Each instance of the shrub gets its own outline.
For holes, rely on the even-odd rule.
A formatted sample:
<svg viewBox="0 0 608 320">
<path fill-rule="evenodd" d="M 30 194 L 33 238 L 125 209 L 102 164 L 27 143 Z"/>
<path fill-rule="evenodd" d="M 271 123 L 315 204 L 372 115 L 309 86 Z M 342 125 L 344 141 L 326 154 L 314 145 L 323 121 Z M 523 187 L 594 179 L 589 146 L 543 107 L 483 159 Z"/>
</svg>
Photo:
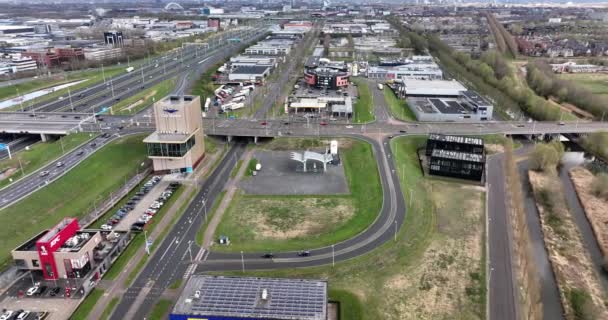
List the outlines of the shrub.
<svg viewBox="0 0 608 320">
<path fill-rule="evenodd" d="M 588 320 L 597 319 L 597 309 L 593 303 L 590 294 L 583 290 L 574 288 L 576 289 L 571 289 L 568 293 L 568 299 L 572 308 L 574 315 L 574 319 L 583 320 Z"/>
<path fill-rule="evenodd" d="M 592 183 L 592 191 L 595 196 L 608 200 L 608 174 L 606 173 L 601 173 L 596 176 L 595 177 Z"/>
<path fill-rule="evenodd" d="M 556 149 L 555 144 L 549 144 L 541 143 L 536 145 L 530 157 L 531 165 L 531 169 L 539 171 L 547 171 L 556 169 L 561 157 L 560 150 Z"/>
</svg>

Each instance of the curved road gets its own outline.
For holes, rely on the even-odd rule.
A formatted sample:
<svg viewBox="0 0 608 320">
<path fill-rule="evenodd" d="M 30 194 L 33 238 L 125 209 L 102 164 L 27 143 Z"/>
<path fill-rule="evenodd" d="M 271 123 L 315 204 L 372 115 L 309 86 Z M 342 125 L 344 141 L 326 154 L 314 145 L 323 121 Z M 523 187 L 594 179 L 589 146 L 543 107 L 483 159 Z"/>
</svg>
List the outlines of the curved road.
<svg viewBox="0 0 608 320">
<path fill-rule="evenodd" d="M 111 319 L 133 318 L 142 320 L 155 304 L 164 290 L 174 282 L 184 276 L 192 265 L 199 265 L 194 272 L 238 270 L 242 268 L 241 255 L 210 252 L 198 257 L 202 260 L 190 259 L 190 253 L 194 257 L 200 248 L 193 242 L 204 219 L 204 207 L 201 200 L 206 199 L 205 205 L 211 206 L 223 188 L 223 181 L 226 181 L 239 156 L 244 151 L 244 144 L 235 144 L 226 155 L 220 165 L 206 181 L 197 195 L 161 244 L 146 266 L 126 293 L 114 312 Z M 365 136 L 357 135 L 349 135 L 372 144 L 375 159 L 378 164 L 383 193 L 383 203 L 382 208 L 373 224 L 369 228 L 352 238 L 328 247 L 312 249 L 310 257 L 298 257 L 296 252 L 277 253 L 274 259 L 262 259 L 260 253 L 246 253 L 243 258 L 246 269 L 267 269 L 316 266 L 330 264 L 334 261 L 344 261 L 369 252 L 386 242 L 392 240 L 404 221 L 406 208 L 389 145 L 389 139 L 385 139 L 381 143 Z M 133 305 L 137 306 L 137 310 L 129 310 Z"/>
</svg>

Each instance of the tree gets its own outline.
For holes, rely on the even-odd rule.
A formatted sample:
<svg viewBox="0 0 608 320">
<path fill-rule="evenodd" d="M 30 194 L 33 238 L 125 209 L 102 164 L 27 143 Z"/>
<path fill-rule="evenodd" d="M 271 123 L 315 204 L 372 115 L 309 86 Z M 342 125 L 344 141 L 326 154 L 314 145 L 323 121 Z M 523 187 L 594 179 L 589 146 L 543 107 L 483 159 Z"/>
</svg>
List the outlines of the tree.
<svg viewBox="0 0 608 320">
<path fill-rule="evenodd" d="M 596 176 L 595 176 L 593 181 L 592 184 L 592 191 L 595 196 L 608 200 L 608 174 L 606 173 L 601 173 Z"/>
<path fill-rule="evenodd" d="M 541 143 L 536 145 L 533 151 L 530 156 L 531 167 L 533 170 L 544 171 L 548 171 L 555 170 L 560 160 L 560 155 L 558 151 L 555 147 L 550 144 Z"/>
</svg>

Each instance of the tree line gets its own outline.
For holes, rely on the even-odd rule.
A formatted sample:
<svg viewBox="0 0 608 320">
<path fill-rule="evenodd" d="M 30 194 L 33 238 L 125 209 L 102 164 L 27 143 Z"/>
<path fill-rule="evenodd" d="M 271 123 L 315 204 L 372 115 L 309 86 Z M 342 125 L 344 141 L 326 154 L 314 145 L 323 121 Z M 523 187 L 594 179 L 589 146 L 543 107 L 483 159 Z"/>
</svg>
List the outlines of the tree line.
<svg viewBox="0 0 608 320">
<path fill-rule="evenodd" d="M 554 97 L 560 102 L 567 102 L 593 114 L 597 118 L 602 118 L 608 109 L 608 98 L 593 94 L 591 91 L 571 81 L 558 78 L 553 72 L 550 65 L 543 61 L 536 61 L 526 64 L 527 75 L 526 78 L 529 85 L 536 93 L 547 98 Z"/>
<path fill-rule="evenodd" d="M 493 13 L 489 12 L 485 12 L 484 14 L 487 20 L 490 29 L 494 37 L 498 51 L 503 54 L 508 54 L 512 57 L 516 57 L 518 53 L 518 47 L 516 42 L 512 35 L 505 29 L 503 25 L 499 23 Z"/>
</svg>

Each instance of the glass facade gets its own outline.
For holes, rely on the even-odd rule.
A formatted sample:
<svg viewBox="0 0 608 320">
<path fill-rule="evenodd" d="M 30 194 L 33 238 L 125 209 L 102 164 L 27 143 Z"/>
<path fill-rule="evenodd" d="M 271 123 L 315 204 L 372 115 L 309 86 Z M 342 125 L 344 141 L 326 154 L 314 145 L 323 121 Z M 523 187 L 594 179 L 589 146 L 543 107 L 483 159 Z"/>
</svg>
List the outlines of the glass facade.
<svg viewBox="0 0 608 320">
<path fill-rule="evenodd" d="M 185 143 L 147 143 L 148 156 L 157 157 L 172 157 L 181 158 L 194 146 L 195 142 L 195 136 L 191 136 Z"/>
</svg>

